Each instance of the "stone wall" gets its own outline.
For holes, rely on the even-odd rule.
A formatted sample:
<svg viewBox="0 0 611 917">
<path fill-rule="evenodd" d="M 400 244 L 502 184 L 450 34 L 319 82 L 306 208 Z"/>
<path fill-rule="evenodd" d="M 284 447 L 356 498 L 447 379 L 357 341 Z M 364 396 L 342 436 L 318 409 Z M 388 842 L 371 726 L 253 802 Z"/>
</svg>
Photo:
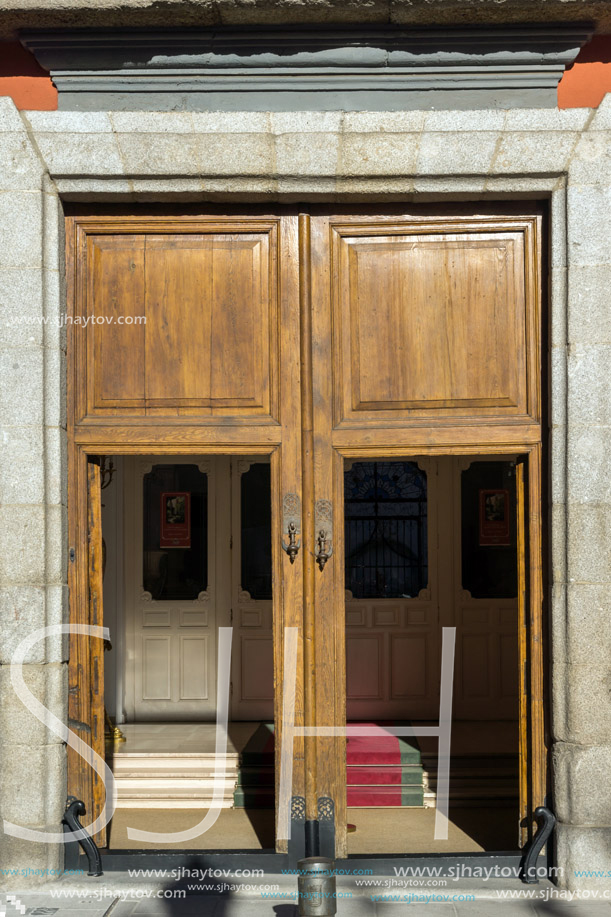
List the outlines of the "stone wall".
<svg viewBox="0 0 611 917">
<path fill-rule="evenodd" d="M 451 30 L 461 25 L 527 23 L 581 22 L 593 20 L 599 33 L 611 33 L 611 8 L 606 0 L 507 0 L 499 4 L 498 0 L 366 0 L 318 0 L 308 3 L 298 0 L 223 0 L 98 0 L 39 0 L 34 7 L 31 0 L 0 0 L 0 40 L 17 38 L 20 29 L 90 28 L 151 27 L 166 30 L 169 22 L 175 28 L 259 25 L 332 24 L 391 24 L 399 26 L 447 25 Z"/>
<path fill-rule="evenodd" d="M 36 629 L 67 620 L 66 558 L 66 434 L 64 368 L 65 346 L 58 319 L 64 300 L 61 267 L 63 260 L 59 200 L 24 120 L 8 100 L 0 99 L 0 614 L 0 742 L 1 748 L 0 817 L 28 827 L 58 831 L 66 799 L 66 757 L 64 745 L 24 708 L 12 689 L 10 661 L 18 644 Z M 26 657 L 24 680 L 35 696 L 65 722 L 67 706 L 67 641 L 52 637 L 37 644 Z M 63 860 L 60 847 L 27 842 L 0 834 L 0 861 L 4 867 L 57 868 Z"/>
<path fill-rule="evenodd" d="M 65 310 L 62 271 L 61 200 L 111 201 L 194 200 L 288 201 L 495 200 L 522 197 L 551 199 L 550 291 L 551 295 L 550 359 L 551 653 L 553 659 L 554 805 L 559 817 L 557 851 L 566 886 L 577 889 L 611 882 L 574 877 L 573 870 L 611 869 L 611 557 L 611 461 L 608 450 L 611 407 L 611 255 L 611 98 L 609 94 L 598 110 L 368 113 L 137 113 L 17 112 L 9 100 L 0 100 L 0 277 L 2 454 L 0 460 L 0 584 L 1 588 L 0 727 L 3 760 L 0 806 L 1 816 L 32 826 L 58 828 L 66 792 L 64 749 L 21 707 L 10 684 L 10 653 L 34 627 L 66 620 L 66 574 L 64 341 L 56 319 Z M 64 646 L 51 639 L 32 652 L 25 675 L 34 692 L 65 720 L 67 705 Z M 57 866 L 62 854 L 55 847 L 27 844 L 4 836 L 0 856 L 3 866 Z M 13 324 L 15 314 L 33 317 L 32 324 Z"/>
</svg>

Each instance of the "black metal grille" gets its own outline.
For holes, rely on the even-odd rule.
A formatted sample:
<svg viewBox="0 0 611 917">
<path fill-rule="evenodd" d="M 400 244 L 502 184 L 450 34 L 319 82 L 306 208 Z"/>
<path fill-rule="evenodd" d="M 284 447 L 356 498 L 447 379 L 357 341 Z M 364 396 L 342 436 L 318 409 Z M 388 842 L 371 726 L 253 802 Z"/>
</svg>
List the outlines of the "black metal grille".
<svg viewBox="0 0 611 917">
<path fill-rule="evenodd" d="M 412 462 L 366 462 L 354 464 L 345 474 L 345 509 L 346 571 L 345 584 L 355 598 L 381 598 L 414 597 L 428 584 L 427 517 L 427 489 L 426 474 Z"/>
</svg>

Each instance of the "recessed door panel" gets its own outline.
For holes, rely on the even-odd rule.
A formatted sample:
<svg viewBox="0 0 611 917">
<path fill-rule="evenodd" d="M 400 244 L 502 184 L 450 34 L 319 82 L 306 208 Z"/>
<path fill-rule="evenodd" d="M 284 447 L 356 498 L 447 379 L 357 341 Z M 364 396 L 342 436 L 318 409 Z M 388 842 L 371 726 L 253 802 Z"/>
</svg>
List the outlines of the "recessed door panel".
<svg viewBox="0 0 611 917">
<path fill-rule="evenodd" d="M 278 226 L 268 221 L 233 224 L 229 221 L 199 222 L 193 228 L 199 231 L 120 234 L 91 233 L 86 236 L 86 284 L 78 307 L 85 327 L 75 340 L 81 365 L 87 368 L 86 404 L 82 402 L 82 418 L 134 416 L 166 417 L 195 414 L 212 420 L 215 416 L 234 415 L 270 421 L 278 419 L 279 344 Z"/>
<path fill-rule="evenodd" d="M 241 691 L 239 699 L 248 708 L 249 702 L 267 702 L 266 707 L 270 710 L 270 704 L 273 700 L 273 647 L 271 637 L 246 637 L 242 636 L 240 641 L 241 679 Z"/>
<path fill-rule="evenodd" d="M 142 676 L 142 701 L 171 701 L 171 637 L 155 637 L 145 636 L 141 638 Z"/>
<path fill-rule="evenodd" d="M 179 700 L 208 700 L 208 636 L 195 637 L 180 635 L 180 687 Z"/>
<path fill-rule="evenodd" d="M 270 330 L 273 326 L 275 307 L 269 300 L 270 245 L 267 233 L 233 235 L 211 233 L 207 235 L 146 238 L 146 343 L 145 354 L 146 380 L 145 399 L 148 406 L 186 407 L 215 410 L 227 409 L 269 413 L 270 360 L 272 353 Z"/>
<path fill-rule="evenodd" d="M 427 657 L 430 656 L 427 635 L 415 633 L 408 636 L 391 634 L 390 642 L 391 700 L 396 701 L 426 700 L 428 692 L 436 693 L 427 676 Z"/>
<path fill-rule="evenodd" d="M 144 354 L 146 325 L 143 320 L 145 296 L 145 236 L 114 234 L 107 236 L 92 236 L 89 241 L 89 255 L 87 265 L 87 302 L 90 306 L 75 317 L 83 321 L 83 316 L 90 322 L 85 329 L 80 329 L 75 342 L 80 347 L 86 338 L 87 356 L 87 376 L 89 409 L 137 408 L 143 405 L 145 382 Z M 102 320 L 99 325 L 96 316 Z"/>
<path fill-rule="evenodd" d="M 384 694 L 382 679 L 382 660 L 384 635 L 379 633 L 372 633 L 367 635 L 347 635 L 346 642 L 347 690 L 348 697 L 357 701 L 377 699 L 382 701 Z"/>
<path fill-rule="evenodd" d="M 335 425 L 378 425 L 415 422 L 446 423 L 483 418 L 500 422 L 538 417 L 537 388 L 530 371 L 537 356 L 537 340 L 534 332 L 539 303 L 532 293 L 532 273 L 535 256 L 532 221 L 509 225 L 501 219 L 486 225 L 465 219 L 462 224 L 380 220 L 346 222 L 330 220 L 332 243 L 331 299 L 333 316 Z"/>
</svg>

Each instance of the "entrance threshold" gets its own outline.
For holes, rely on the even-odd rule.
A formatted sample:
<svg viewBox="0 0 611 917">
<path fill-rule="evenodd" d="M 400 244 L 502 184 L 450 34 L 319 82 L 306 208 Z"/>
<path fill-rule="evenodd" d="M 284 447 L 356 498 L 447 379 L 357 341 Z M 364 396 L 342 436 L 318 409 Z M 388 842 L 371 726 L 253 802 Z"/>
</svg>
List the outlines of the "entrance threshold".
<svg viewBox="0 0 611 917">
<path fill-rule="evenodd" d="M 335 868 L 342 875 L 396 876 L 402 866 L 408 874 L 425 875 L 429 869 L 439 878 L 464 878 L 492 876 L 500 878 L 519 878 L 524 853 L 518 850 L 492 853 L 436 854 L 426 856 L 405 854 L 389 855 L 352 856 L 335 860 Z M 240 869 L 263 870 L 265 874 L 281 874 L 286 870 L 297 869 L 296 857 L 270 851 L 207 851 L 129 850 L 102 851 L 103 872 L 123 872 L 128 870 L 149 869 L 171 870 L 181 868 L 201 869 L 212 868 L 233 871 Z M 66 867 L 87 870 L 87 858 L 80 853 L 69 864 L 70 850 L 74 845 L 68 844 L 66 855 Z M 547 856 L 541 855 L 537 862 L 537 869 L 542 871 L 547 865 Z"/>
</svg>

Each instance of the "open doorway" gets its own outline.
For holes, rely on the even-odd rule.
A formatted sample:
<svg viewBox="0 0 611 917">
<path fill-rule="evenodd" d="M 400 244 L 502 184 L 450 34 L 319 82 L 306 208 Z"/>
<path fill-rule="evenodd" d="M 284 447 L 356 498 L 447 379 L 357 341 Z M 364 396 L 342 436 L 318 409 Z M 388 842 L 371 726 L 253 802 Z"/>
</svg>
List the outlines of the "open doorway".
<svg viewBox="0 0 611 917">
<path fill-rule="evenodd" d="M 347 724 L 375 726 L 377 737 L 348 737 L 347 742 L 348 851 L 352 854 L 475 852 L 518 849 L 519 841 L 519 632 L 516 456 L 427 456 L 403 460 L 346 462 L 344 477 Z M 388 727 L 434 727 L 439 723 L 442 628 L 456 628 L 449 799 L 448 840 L 435 840 L 435 810 L 437 801 L 438 737 L 395 736 Z"/>
<path fill-rule="evenodd" d="M 183 831 L 202 818 L 212 802 L 219 752 L 216 746 L 220 628 L 232 628 L 232 644 L 227 739 L 223 755 L 221 815 L 210 830 L 179 848 L 274 850 L 274 719 L 270 463 L 268 456 L 160 456 L 107 457 L 102 464 L 102 530 L 104 538 L 104 621 L 112 636 L 105 653 L 106 756 L 117 783 L 117 809 L 109 830 L 110 849 L 134 848 L 126 827 L 166 833 Z M 262 772 L 248 767 L 249 756 L 260 746 L 266 764 Z M 157 845 L 141 842 L 143 848 Z"/>
</svg>

